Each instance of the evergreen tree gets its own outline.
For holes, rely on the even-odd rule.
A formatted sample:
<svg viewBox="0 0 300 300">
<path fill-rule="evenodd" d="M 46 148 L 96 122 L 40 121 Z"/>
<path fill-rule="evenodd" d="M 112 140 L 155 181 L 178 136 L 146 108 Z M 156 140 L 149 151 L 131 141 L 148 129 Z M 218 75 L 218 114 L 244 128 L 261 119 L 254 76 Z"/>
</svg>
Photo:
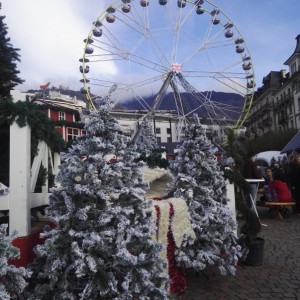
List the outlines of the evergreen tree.
<svg viewBox="0 0 300 300">
<path fill-rule="evenodd" d="M 186 199 L 189 209 L 189 217 L 196 236 L 196 240 L 186 235 L 181 246 L 175 253 L 177 262 L 182 266 L 189 268 L 193 268 L 198 271 L 202 270 L 213 264 L 218 266 L 222 275 L 234 275 L 238 259 L 240 255 L 240 247 L 237 242 L 237 238 L 235 232 L 236 225 L 229 208 L 226 204 L 228 200 L 225 192 L 226 184 L 222 173 L 219 168 L 216 158 L 214 154 L 215 150 L 211 142 L 206 136 L 203 128 L 200 123 L 198 118 L 195 116 L 195 123 L 187 127 L 184 132 L 184 140 L 174 161 L 171 162 L 170 169 L 174 176 L 174 179 L 170 189 L 173 196 Z"/>
<path fill-rule="evenodd" d="M 30 277 L 30 273 L 22 267 L 18 268 L 13 265 L 9 265 L 9 260 L 17 259 L 20 255 L 20 250 L 12 245 L 12 241 L 16 236 L 16 232 L 12 233 L 11 235 L 7 235 L 7 224 L 1 224 L 0 227 L 0 279 L 1 277 L 0 286 L 0 299 L 4 300 L 11 299 L 17 299 L 21 292 L 23 291 L 27 284 L 25 278 Z"/>
<path fill-rule="evenodd" d="M 152 241 L 153 230 L 151 218 L 150 202 L 144 199 L 145 187 L 140 169 L 142 163 L 135 162 L 139 155 L 128 148 L 129 138 L 121 134 L 120 127 L 117 122 L 110 114 L 110 106 L 104 102 L 98 103 L 99 113 L 91 113 L 91 119 L 86 128 L 88 134 L 79 138 L 77 142 L 69 150 L 65 157 L 65 161 L 61 166 L 57 180 L 61 186 L 53 189 L 47 214 L 57 227 L 44 232 L 47 241 L 42 245 L 37 247 L 37 258 L 33 266 L 34 276 L 39 283 L 28 298 L 41 300 L 46 299 L 127 299 L 166 299 L 166 276 L 163 272 L 164 262 L 160 256 L 161 245 Z M 114 154 L 117 158 L 117 162 L 109 163 L 105 157 L 109 154 Z"/>
<path fill-rule="evenodd" d="M 166 168 L 170 165 L 166 159 L 162 158 L 162 154 L 165 150 L 162 148 L 160 148 L 157 142 L 156 137 L 154 133 L 152 128 L 151 123 L 153 119 L 147 116 L 141 123 L 139 128 L 139 132 L 135 142 L 137 149 L 137 151 L 141 154 L 140 159 L 147 163 L 148 167 L 152 168 L 157 167 Z"/>
<path fill-rule="evenodd" d="M 7 37 L 7 26 L 4 22 L 5 16 L 0 16 L 0 99 L 4 99 L 9 98 L 10 92 L 15 86 L 24 82 L 24 81 L 18 77 L 19 72 L 17 69 L 16 61 L 20 61 L 20 57 L 18 53 L 19 49 L 13 47 L 10 42 L 10 38 Z M 1 10 L 1 4 L 0 7 Z"/>
<path fill-rule="evenodd" d="M 158 148 L 158 144 L 151 125 L 151 118 L 147 117 L 141 122 L 139 130 L 139 134 L 137 138 L 136 143 L 138 151 L 142 153 L 146 156 L 149 156 L 153 150 Z"/>
</svg>

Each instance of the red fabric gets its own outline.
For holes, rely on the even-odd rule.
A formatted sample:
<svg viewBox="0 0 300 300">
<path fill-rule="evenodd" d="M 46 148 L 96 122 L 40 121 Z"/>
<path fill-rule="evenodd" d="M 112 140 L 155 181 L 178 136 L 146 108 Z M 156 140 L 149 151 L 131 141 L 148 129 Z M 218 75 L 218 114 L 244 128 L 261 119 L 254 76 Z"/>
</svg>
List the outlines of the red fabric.
<svg viewBox="0 0 300 300">
<path fill-rule="evenodd" d="M 19 237 L 15 239 L 12 241 L 12 245 L 20 249 L 20 256 L 18 259 L 9 261 L 9 264 L 14 265 L 17 267 L 25 267 L 35 259 L 35 257 L 34 248 L 39 244 L 40 244 L 44 243 L 45 239 L 40 237 L 40 235 L 43 231 L 44 226 L 39 228 L 34 231 L 28 236 L 23 237 Z M 49 225 L 53 227 L 50 223 Z"/>
<path fill-rule="evenodd" d="M 270 188 L 275 188 L 276 192 L 278 196 L 278 201 L 281 202 L 291 202 L 291 194 L 288 188 L 288 187 L 287 183 L 282 181 L 276 180 L 272 181 L 271 181 L 268 186 Z"/>
<path fill-rule="evenodd" d="M 174 214 L 174 209 L 173 205 L 169 202 L 170 209 L 169 214 L 170 218 L 169 229 L 167 235 L 168 240 L 167 249 L 167 254 L 170 283 L 170 294 L 179 295 L 181 295 L 185 290 L 187 285 L 186 276 L 183 268 L 177 266 L 175 255 L 176 246 L 171 226 L 171 224 Z"/>
</svg>

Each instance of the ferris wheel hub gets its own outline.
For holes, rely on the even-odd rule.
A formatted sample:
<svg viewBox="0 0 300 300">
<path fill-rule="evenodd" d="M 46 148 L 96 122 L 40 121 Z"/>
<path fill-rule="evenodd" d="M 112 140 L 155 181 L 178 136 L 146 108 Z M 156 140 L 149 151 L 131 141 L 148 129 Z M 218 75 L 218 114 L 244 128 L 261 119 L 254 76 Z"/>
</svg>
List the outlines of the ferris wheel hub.
<svg viewBox="0 0 300 300">
<path fill-rule="evenodd" d="M 175 64 L 172 64 L 171 68 L 172 72 L 176 73 L 180 73 L 182 70 L 182 65 L 177 63 L 173 63 Z"/>
</svg>

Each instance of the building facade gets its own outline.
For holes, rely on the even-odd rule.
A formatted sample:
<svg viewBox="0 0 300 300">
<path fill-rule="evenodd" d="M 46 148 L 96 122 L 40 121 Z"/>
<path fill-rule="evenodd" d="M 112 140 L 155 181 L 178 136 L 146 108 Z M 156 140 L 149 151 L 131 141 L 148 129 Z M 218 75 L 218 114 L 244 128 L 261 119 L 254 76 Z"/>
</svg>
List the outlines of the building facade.
<svg viewBox="0 0 300 300">
<path fill-rule="evenodd" d="M 81 100 L 62 93 L 58 90 L 50 89 L 46 91 L 33 93 L 23 93 L 19 91 L 12 91 L 12 95 L 15 100 L 24 100 L 27 95 L 31 97 L 35 97 L 39 100 L 34 101 L 40 106 L 40 110 L 46 112 L 49 118 L 55 121 L 56 125 L 56 129 L 62 136 L 66 142 L 73 140 L 77 137 L 85 134 L 84 125 L 89 121 L 90 115 L 85 113 L 87 104 Z M 159 144 L 168 144 L 180 142 L 184 124 L 173 110 L 158 110 L 153 117 L 152 126 L 153 132 Z M 122 110 L 117 108 L 112 110 L 112 114 L 118 121 L 124 133 L 132 137 L 136 134 L 141 123 L 149 110 L 132 110 L 124 109 Z M 206 135 L 213 141 L 218 144 L 224 141 L 225 134 L 225 127 L 235 128 L 235 120 L 227 120 L 226 126 L 217 120 L 215 122 L 200 118 L 203 127 L 206 131 Z M 245 139 L 246 127 L 242 127 L 237 130 L 238 139 Z"/>
<path fill-rule="evenodd" d="M 183 130 L 182 126 L 185 126 L 178 121 L 178 116 L 170 111 L 165 111 L 161 110 L 156 112 L 152 122 L 152 126 L 153 132 L 156 137 L 158 143 L 176 143 L 180 142 L 181 137 Z M 135 135 L 138 129 L 140 124 L 148 111 L 122 110 L 113 110 L 112 113 L 116 118 L 121 126 L 124 133 L 131 136 Z M 224 127 L 219 124 L 206 124 L 203 121 L 202 125 L 206 132 L 207 136 L 217 143 L 224 140 L 225 135 L 226 135 Z M 246 129 L 247 128 L 243 127 L 237 130 L 238 138 L 243 139 L 245 136 Z M 225 126 L 234 128 L 234 123 Z"/>
<path fill-rule="evenodd" d="M 84 128 L 84 124 L 81 120 L 81 115 L 83 111 L 86 107 L 86 105 L 83 101 L 79 100 L 75 97 L 71 97 L 67 95 L 64 95 L 57 91 L 49 91 L 49 95 L 46 96 L 32 93 L 24 93 L 16 90 L 12 90 L 11 93 L 16 102 L 18 100 L 25 101 L 26 96 L 33 97 L 37 97 L 37 101 L 36 99 L 35 102 L 39 107 L 39 111 L 46 113 L 49 118 L 55 122 L 55 127 L 58 132 L 63 136 L 64 141 L 69 142 L 76 139 L 76 137 L 87 134 Z"/>
<path fill-rule="evenodd" d="M 246 136 L 252 139 L 272 131 L 285 131 L 289 129 L 300 129 L 300 34 L 296 38 L 296 47 L 292 55 L 283 63 L 288 66 L 288 74 L 285 70 L 275 71 L 271 71 L 263 80 L 263 85 L 257 89 L 254 95 L 253 102 L 245 124 L 247 128 Z"/>
</svg>

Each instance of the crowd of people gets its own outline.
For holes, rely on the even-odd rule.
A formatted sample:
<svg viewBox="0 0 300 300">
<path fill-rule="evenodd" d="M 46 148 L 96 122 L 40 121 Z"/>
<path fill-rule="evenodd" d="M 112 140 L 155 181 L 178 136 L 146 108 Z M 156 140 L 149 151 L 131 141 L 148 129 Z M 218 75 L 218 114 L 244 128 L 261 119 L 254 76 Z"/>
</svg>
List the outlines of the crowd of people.
<svg viewBox="0 0 300 300">
<path fill-rule="evenodd" d="M 255 154 L 249 152 L 244 162 L 244 178 L 249 179 L 261 179 L 263 180 L 259 185 L 258 193 L 262 194 L 260 200 L 262 201 L 295 202 L 296 204 L 293 208 L 295 213 L 300 214 L 300 154 L 292 155 L 287 159 L 277 161 L 273 158 L 269 166 L 265 168 L 263 174 L 257 166 L 255 162 Z M 257 185 L 250 183 L 252 199 L 256 199 Z"/>
</svg>

